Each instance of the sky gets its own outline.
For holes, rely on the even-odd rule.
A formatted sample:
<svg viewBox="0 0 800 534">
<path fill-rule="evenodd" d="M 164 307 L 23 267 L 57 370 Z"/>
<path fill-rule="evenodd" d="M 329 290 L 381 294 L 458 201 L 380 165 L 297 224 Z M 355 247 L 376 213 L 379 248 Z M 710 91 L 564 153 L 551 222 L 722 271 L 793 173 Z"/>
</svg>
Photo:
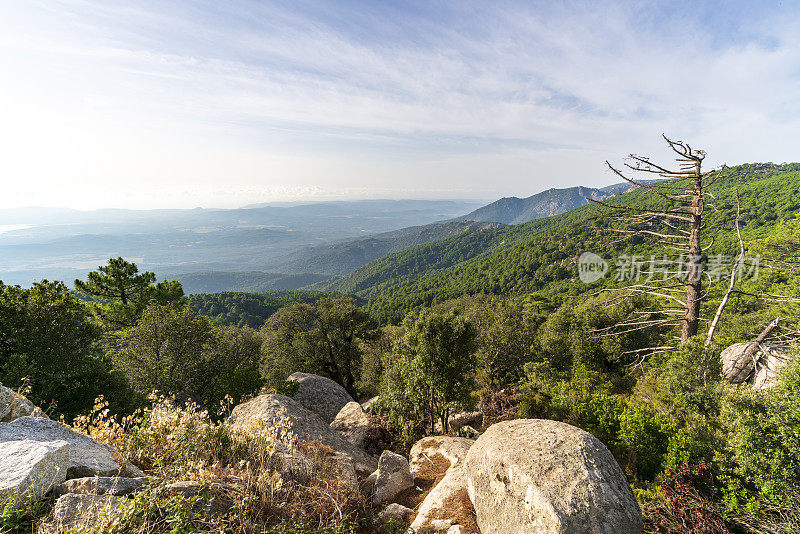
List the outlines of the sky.
<svg viewBox="0 0 800 534">
<path fill-rule="evenodd" d="M 618 182 L 603 165 L 606 158 L 616 163 L 633 151 L 668 163 L 671 155 L 659 136 L 663 133 L 708 151 L 707 164 L 800 161 L 800 2 L 661 2 L 351 1 L 227 1 L 0 0 L 0 209 L 36 205 L 91 209 L 105 207 L 144 208 L 236 207 L 256 202 L 372 198 L 471 198 L 491 200 L 504 196 L 527 196 L 552 187 L 595 186 Z"/>
</svg>

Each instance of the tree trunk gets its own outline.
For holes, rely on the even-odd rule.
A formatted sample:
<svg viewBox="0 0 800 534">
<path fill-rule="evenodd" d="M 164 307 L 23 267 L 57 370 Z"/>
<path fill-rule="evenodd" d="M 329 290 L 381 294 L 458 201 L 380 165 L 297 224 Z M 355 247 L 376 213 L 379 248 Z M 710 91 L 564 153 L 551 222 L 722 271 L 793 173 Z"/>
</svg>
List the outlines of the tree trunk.
<svg viewBox="0 0 800 534">
<path fill-rule="evenodd" d="M 681 341 L 685 342 L 697 333 L 699 323 L 702 287 L 701 246 L 702 207 L 703 198 L 702 181 L 699 164 L 697 164 L 692 203 L 691 227 L 690 232 L 687 265 L 687 274 L 686 307 L 684 321 L 682 329 Z"/>
</svg>

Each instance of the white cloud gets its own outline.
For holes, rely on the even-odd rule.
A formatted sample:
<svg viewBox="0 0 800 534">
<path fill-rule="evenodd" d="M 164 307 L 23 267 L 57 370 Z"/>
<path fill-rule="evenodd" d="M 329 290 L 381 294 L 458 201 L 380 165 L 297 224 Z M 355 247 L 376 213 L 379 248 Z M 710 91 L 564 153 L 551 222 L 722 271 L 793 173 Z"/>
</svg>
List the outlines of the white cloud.
<svg viewBox="0 0 800 534">
<path fill-rule="evenodd" d="M 0 142 L 9 156 L 0 160 L 0 176 L 7 193 L 0 205 L 40 203 L 86 207 L 105 205 L 236 205 L 269 197 L 344 195 L 366 196 L 364 190 L 406 196 L 412 191 L 469 196 L 525 195 L 550 187 L 613 181 L 603 170 L 602 160 L 635 151 L 665 156 L 658 135 L 663 131 L 707 148 L 713 161 L 798 160 L 796 137 L 800 121 L 800 23 L 783 13 L 747 13 L 750 37 L 738 41 L 716 32 L 724 31 L 679 13 L 670 20 L 658 4 L 584 4 L 536 9 L 517 6 L 464 8 L 457 21 L 436 21 L 435 16 L 394 21 L 373 16 L 365 34 L 321 18 L 257 3 L 223 4 L 234 12 L 198 12 L 194 7 L 142 9 L 89 1 L 0 6 L 0 16 L 12 22 L 0 40 L 0 78 L 13 81 L 0 85 L 0 102 L 4 103 Z"/>
</svg>

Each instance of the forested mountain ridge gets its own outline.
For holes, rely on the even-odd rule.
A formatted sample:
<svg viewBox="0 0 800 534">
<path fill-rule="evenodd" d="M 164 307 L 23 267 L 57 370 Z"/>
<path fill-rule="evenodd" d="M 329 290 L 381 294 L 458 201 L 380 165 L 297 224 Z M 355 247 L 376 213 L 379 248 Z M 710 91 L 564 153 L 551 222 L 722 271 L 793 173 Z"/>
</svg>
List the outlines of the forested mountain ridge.
<svg viewBox="0 0 800 534">
<path fill-rule="evenodd" d="M 322 274 L 310 274 L 301 272 L 297 274 L 290 274 L 256 271 L 204 271 L 195 273 L 175 274 L 165 273 L 165 278 L 178 280 L 182 285 L 185 293 L 189 295 L 205 293 L 233 292 L 262 293 L 273 291 L 290 291 L 327 280 L 329 276 Z"/>
<path fill-rule="evenodd" d="M 415 306 L 437 303 L 465 294 L 487 293 L 510 295 L 539 290 L 546 286 L 558 294 L 558 282 L 575 278 L 574 260 L 582 251 L 591 250 L 614 257 L 626 250 L 649 254 L 648 246 L 620 242 L 603 235 L 598 229 L 609 225 L 608 210 L 599 205 L 586 205 L 557 216 L 539 219 L 520 225 L 504 227 L 447 239 L 388 256 L 366 265 L 343 278 L 320 285 L 320 289 L 350 293 L 371 300 L 369 310 L 382 320 L 396 321 Z M 731 231 L 736 209 L 735 191 L 739 190 L 742 206 L 741 222 L 744 239 L 765 236 L 777 222 L 794 218 L 800 211 L 800 164 L 747 164 L 731 167 L 711 189 L 717 200 L 705 219 L 711 227 L 717 222 Z M 643 206 L 655 203 L 647 191 L 640 188 L 609 199 L 608 204 Z M 728 231 L 716 236 L 715 246 L 709 253 L 735 253 L 735 232 Z"/>
</svg>

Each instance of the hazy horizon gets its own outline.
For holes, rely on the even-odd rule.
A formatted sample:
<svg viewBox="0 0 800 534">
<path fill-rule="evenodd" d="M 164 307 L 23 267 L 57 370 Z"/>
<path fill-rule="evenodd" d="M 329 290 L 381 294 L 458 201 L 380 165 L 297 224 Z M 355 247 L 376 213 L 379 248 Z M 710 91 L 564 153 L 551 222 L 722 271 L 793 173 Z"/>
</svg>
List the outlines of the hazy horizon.
<svg viewBox="0 0 800 534">
<path fill-rule="evenodd" d="M 292 2 L 241 0 L 226 2 L 102 2 L 95 0 L 36 0 L 0 4 L 0 72 L 4 119 L 0 125 L 0 177 L 4 191 L 0 208 L 51 206 L 87 209 L 234 208 L 261 202 L 414 198 L 443 199 L 525 197 L 553 187 L 602 186 L 616 182 L 603 165 L 635 151 L 665 162 L 671 158 L 660 137 L 662 132 L 708 151 L 708 165 L 800 160 L 800 4 L 773 2 L 491 2 Z"/>
</svg>

